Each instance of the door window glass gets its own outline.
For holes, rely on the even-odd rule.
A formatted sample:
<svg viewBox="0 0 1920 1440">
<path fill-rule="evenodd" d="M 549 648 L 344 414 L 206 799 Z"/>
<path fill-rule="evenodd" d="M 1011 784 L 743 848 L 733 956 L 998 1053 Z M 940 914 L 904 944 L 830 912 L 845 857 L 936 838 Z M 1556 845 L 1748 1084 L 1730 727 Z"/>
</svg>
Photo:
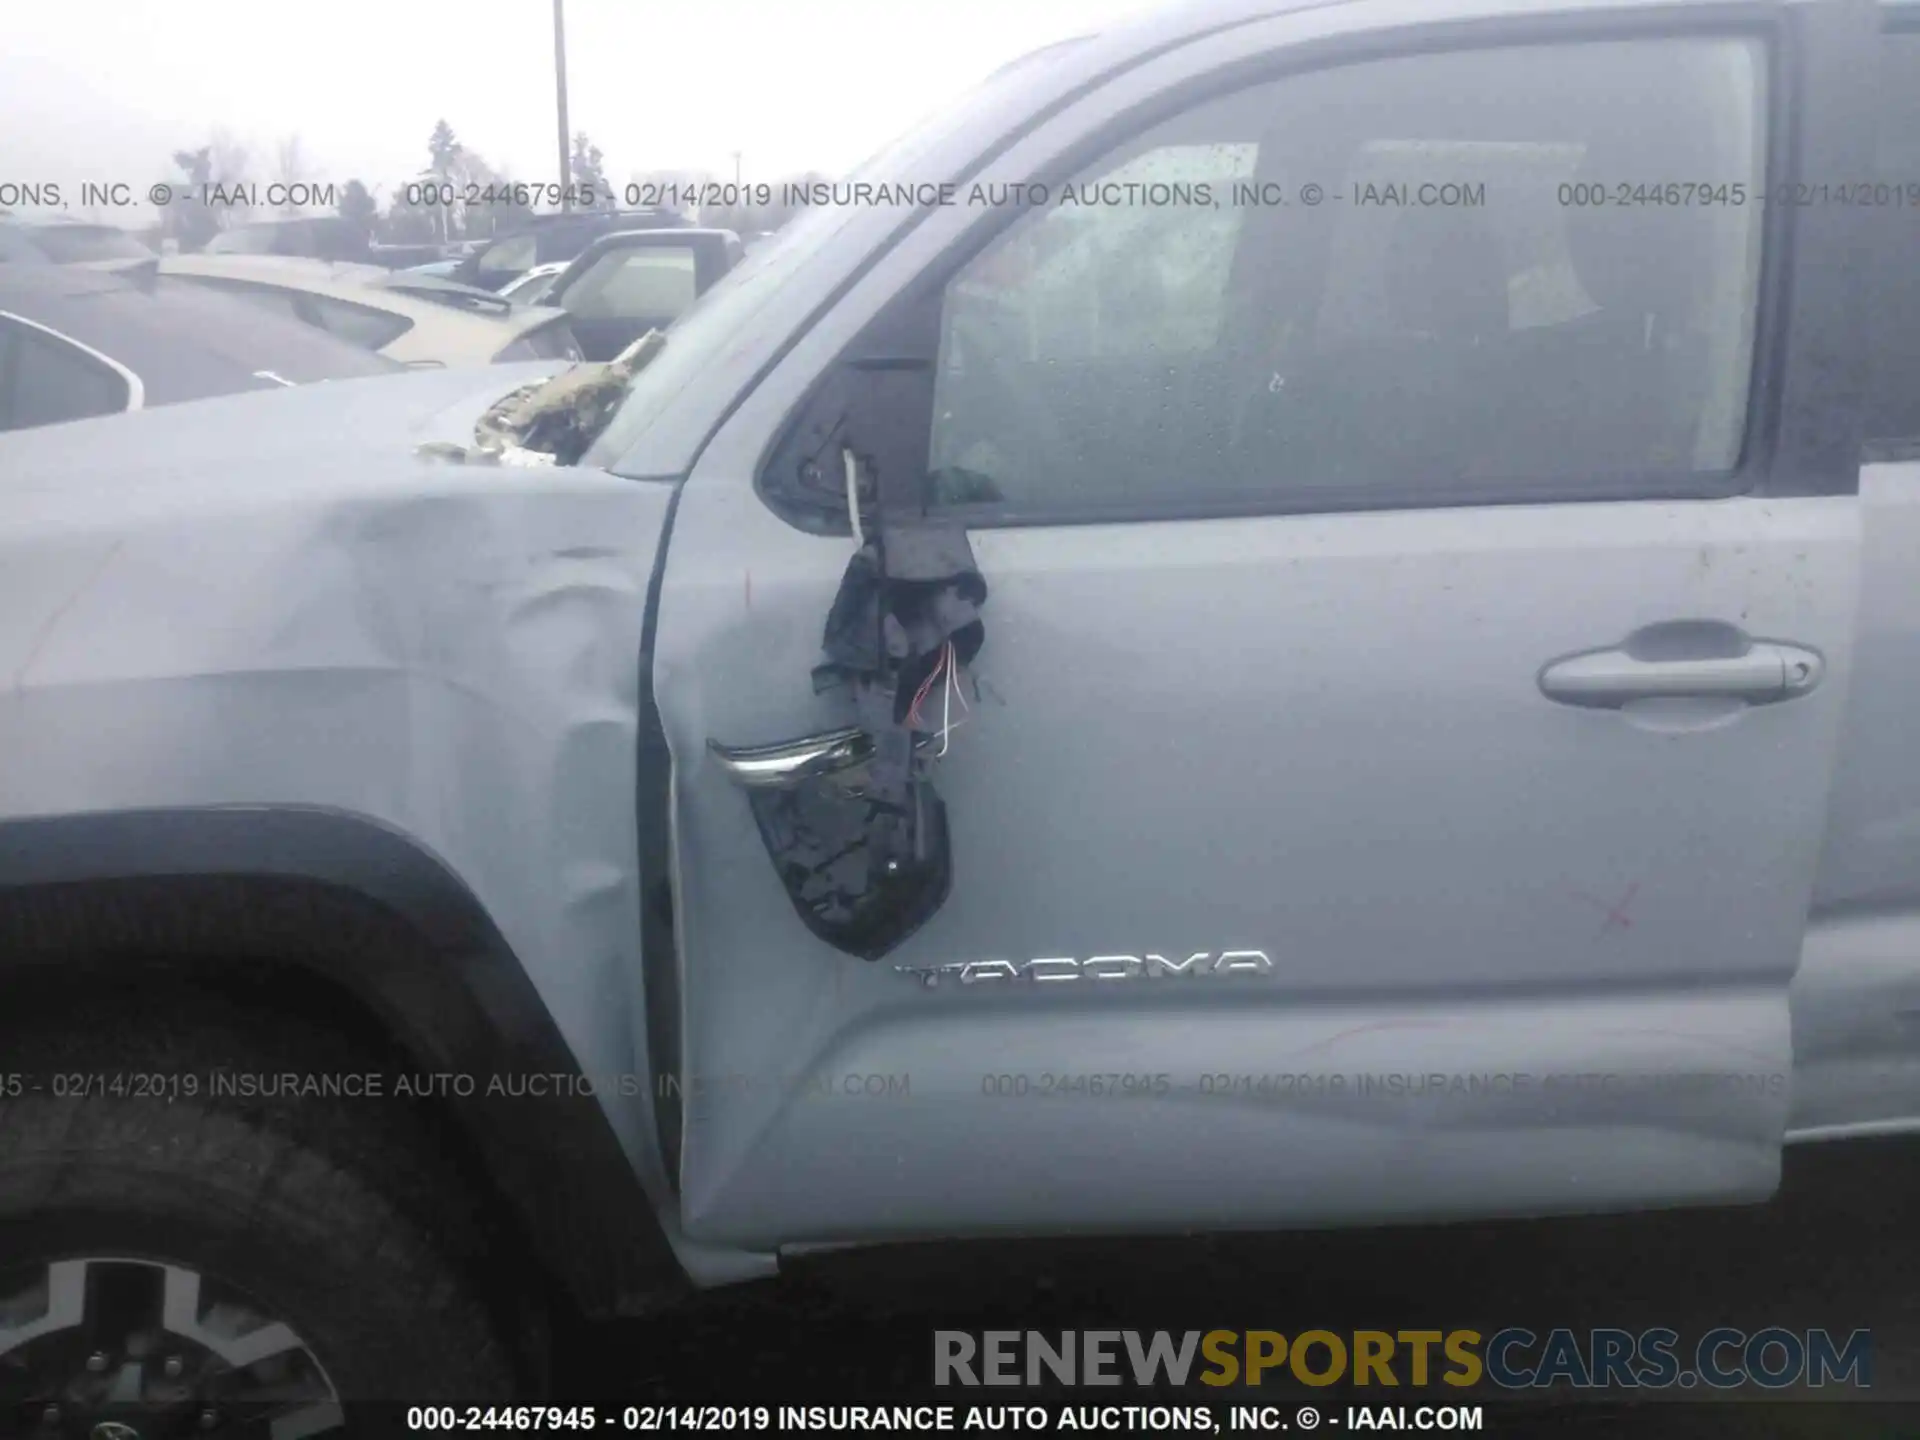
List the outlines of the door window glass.
<svg viewBox="0 0 1920 1440">
<path fill-rule="evenodd" d="M 1042 511 L 1263 501 L 1460 503 L 1464 500 L 1631 485 L 1639 478 L 1723 474 L 1741 459 L 1758 297 L 1766 103 L 1764 46 L 1743 39 L 1684 38 L 1420 55 L 1349 66 L 1247 87 L 1165 121 L 1082 171 L 970 260 L 945 289 L 930 459 L 936 503 L 990 500 Z"/>
</svg>

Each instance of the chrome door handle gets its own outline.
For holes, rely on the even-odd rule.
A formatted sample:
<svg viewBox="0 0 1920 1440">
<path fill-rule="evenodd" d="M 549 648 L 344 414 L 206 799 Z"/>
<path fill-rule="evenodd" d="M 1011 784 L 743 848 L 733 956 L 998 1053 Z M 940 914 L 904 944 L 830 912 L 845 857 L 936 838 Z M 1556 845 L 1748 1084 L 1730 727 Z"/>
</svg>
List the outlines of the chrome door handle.
<svg viewBox="0 0 1920 1440">
<path fill-rule="evenodd" d="M 1657 660 L 1641 659 L 1621 649 L 1601 650 L 1571 657 L 1545 667 L 1538 679 L 1541 691 L 1559 703 L 1592 708 L 1617 708 L 1637 700 L 1682 697 L 1741 699 L 1758 705 L 1794 698 L 1815 689 L 1825 670 L 1819 654 L 1797 646 L 1758 641 L 1739 656 Z"/>
</svg>

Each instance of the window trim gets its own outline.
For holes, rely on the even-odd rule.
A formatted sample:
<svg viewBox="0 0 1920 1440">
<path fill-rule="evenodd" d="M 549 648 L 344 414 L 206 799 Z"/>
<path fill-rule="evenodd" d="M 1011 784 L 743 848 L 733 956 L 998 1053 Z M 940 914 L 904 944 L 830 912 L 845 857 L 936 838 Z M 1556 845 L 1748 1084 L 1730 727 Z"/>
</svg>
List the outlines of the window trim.
<svg viewBox="0 0 1920 1440">
<path fill-rule="evenodd" d="M 126 402 L 118 410 L 106 413 L 128 413 L 145 407 L 145 387 L 139 376 L 124 364 L 65 333 L 15 312 L 0 310 L 0 321 L 7 321 L 26 327 L 80 352 L 116 375 L 126 387 Z"/>
<path fill-rule="evenodd" d="M 1920 460 L 1920 431 L 1910 435 L 1874 436 L 1863 433 L 1863 463 L 1904 463 Z M 1892 36 L 1901 36 L 1920 41 L 1920 0 L 1910 0 L 1910 3 L 1885 3 L 1877 40 L 1881 42 Z M 1873 272 L 1877 276 L 1888 258 L 1885 250 L 1875 249 Z M 1875 358 L 1869 343 L 1866 363 L 1870 368 Z M 1872 391 L 1877 383 L 1869 374 L 1868 387 Z M 1875 138 L 1878 142 L 1878 114 L 1876 110 Z M 1876 67 L 1881 57 L 1876 50 Z"/>
<path fill-rule="evenodd" d="M 1820 217 L 1772 205 L 1762 219 L 1760 264 L 1744 431 L 1738 465 L 1728 471 L 1636 473 L 1490 481 L 1479 487 L 1451 486 L 1442 496 L 1418 482 L 1332 497 L 1281 491 L 1257 496 L 1014 508 L 1003 503 L 940 506 L 933 514 L 970 530 L 1521 504 L 1710 500 L 1739 496 L 1856 493 L 1858 484 L 1858 431 L 1838 434 L 1803 417 L 1788 436 L 1788 418 L 1806 409 L 1818 369 L 1806 355 L 1814 329 L 1831 343 L 1831 297 L 1813 294 L 1800 248 Z M 1765 0 L 1727 4 L 1708 2 L 1687 9 L 1639 15 L 1604 11 L 1419 21 L 1359 32 L 1309 38 L 1210 64 L 1087 126 L 1021 178 L 1055 187 L 1154 126 L 1241 88 L 1382 60 L 1462 51 L 1617 41 L 1717 38 L 1757 42 L 1764 47 L 1766 180 L 1769 189 L 1789 184 L 1813 165 L 1831 168 L 1834 93 L 1857 56 L 1860 36 L 1831 11 L 1815 13 Z M 918 307 L 936 304 L 953 277 L 1022 217 L 985 212 L 952 237 L 887 299 L 810 382 L 764 443 L 754 471 L 754 491 L 785 522 L 812 533 L 851 534 L 850 527 L 769 484 L 771 469 L 804 424 L 817 396 L 874 335 L 896 327 Z M 1098 96 L 1082 96 L 996 143 L 967 179 L 989 179 L 988 167 Z M 1808 305 L 1816 324 L 1806 324 L 1798 305 Z"/>
</svg>

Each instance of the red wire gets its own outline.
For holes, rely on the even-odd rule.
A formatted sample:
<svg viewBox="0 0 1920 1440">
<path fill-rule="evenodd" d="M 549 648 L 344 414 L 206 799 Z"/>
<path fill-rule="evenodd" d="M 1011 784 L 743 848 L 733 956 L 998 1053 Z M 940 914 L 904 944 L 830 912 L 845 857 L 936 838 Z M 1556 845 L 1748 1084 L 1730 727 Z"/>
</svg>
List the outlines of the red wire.
<svg viewBox="0 0 1920 1440">
<path fill-rule="evenodd" d="M 918 725 L 920 707 L 931 691 L 943 670 L 951 661 L 953 653 L 951 640 L 944 645 L 934 666 L 922 683 L 907 714 L 907 724 Z"/>
<path fill-rule="evenodd" d="M 915 696 L 907 716 L 909 725 L 918 725 L 920 707 L 930 693 L 944 663 L 944 653 L 923 681 Z"/>
</svg>

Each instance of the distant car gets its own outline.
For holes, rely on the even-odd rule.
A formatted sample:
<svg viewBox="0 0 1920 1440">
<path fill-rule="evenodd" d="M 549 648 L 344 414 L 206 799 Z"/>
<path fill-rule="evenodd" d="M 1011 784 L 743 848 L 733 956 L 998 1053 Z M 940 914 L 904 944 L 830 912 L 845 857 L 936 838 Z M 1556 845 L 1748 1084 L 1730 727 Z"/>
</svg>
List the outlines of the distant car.
<svg viewBox="0 0 1920 1440">
<path fill-rule="evenodd" d="M 0 263 L 92 264 L 153 258 L 154 252 L 131 233 L 110 225 L 65 219 L 29 220 L 16 216 L 0 215 Z"/>
<path fill-rule="evenodd" d="M 262 314 L 247 303 L 146 270 L 136 277 L 62 266 L 0 265 L 0 432 L 251 390 L 391 373 L 406 367 L 296 321 Z"/>
<path fill-rule="evenodd" d="M 614 232 L 688 227 L 688 222 L 676 212 L 658 209 L 618 211 L 573 211 L 534 217 L 517 232 L 499 237 L 462 260 L 454 278 L 496 291 L 539 264 L 572 261 L 597 239 Z"/>
<path fill-rule="evenodd" d="M 278 255 L 334 261 L 367 262 L 372 258 L 369 234 L 363 227 L 340 216 L 320 215 L 244 223 L 224 230 L 207 243 L 202 253 L 213 255 Z"/>
<path fill-rule="evenodd" d="M 406 272 L 390 272 L 372 265 L 334 264 L 288 257 L 202 254 L 167 257 L 159 262 L 162 272 L 187 282 L 236 295 L 288 317 L 306 322 L 407 365 L 451 366 L 540 359 L 578 360 L 582 355 L 564 312 L 557 309 L 515 306 L 490 292 Z"/>
<path fill-rule="evenodd" d="M 618 232 L 600 237 L 564 269 L 542 298 L 544 304 L 564 309 L 584 357 L 590 361 L 608 361 L 650 329 L 665 329 L 743 258 L 744 249 L 736 233 L 727 230 L 685 227 Z"/>
</svg>

